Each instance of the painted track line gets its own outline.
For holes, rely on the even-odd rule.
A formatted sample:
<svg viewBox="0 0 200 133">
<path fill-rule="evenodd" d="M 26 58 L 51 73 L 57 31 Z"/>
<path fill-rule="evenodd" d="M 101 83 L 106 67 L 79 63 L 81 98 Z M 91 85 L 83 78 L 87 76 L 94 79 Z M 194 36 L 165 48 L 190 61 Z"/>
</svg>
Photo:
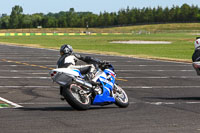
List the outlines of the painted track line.
<svg viewBox="0 0 200 133">
<path fill-rule="evenodd" d="M 159 77 L 153 76 L 154 77 L 149 76 L 151 77 L 120 77 L 116 78 L 120 80 L 121 79 L 125 80 L 128 79 L 195 79 L 198 77 L 196 76 L 157 76 Z M 25 77 L 23 76 L 24 77 L 17 76 L 19 77 L 9 76 L 11 77 L 7 76 L 0 76 L 0 79 L 51 79 L 51 77 Z"/>
<path fill-rule="evenodd" d="M 183 72 L 189 72 L 194 71 L 195 73 L 195 70 L 116 70 L 114 71 L 123 72 L 147 72 L 145 71 L 150 72 L 166 72 L 164 71 L 169 72 L 178 72 L 176 71 Z"/>
<path fill-rule="evenodd" d="M 69 103 L 65 102 L 40 102 L 36 103 L 30 102 L 27 102 L 23 103 L 19 103 L 17 104 L 26 105 L 66 105 Z"/>
<path fill-rule="evenodd" d="M 170 105 L 183 104 L 200 104 L 200 102 L 190 102 L 186 101 L 188 102 L 145 102 L 145 104 L 155 105 L 159 106 L 160 105 Z"/>
<path fill-rule="evenodd" d="M 40 72 L 43 71 L 41 72 L 45 71 L 45 72 L 50 70 L 43 69 L 37 70 L 32 70 L 34 69 L 30 70 L 0 70 L 0 72 L 17 72 L 15 73 L 20 72 L 27 72 L 25 73 L 30 72 Z"/>
<path fill-rule="evenodd" d="M 173 89 L 180 88 L 200 88 L 200 86 L 121 86 L 122 88 L 129 89 L 146 89 L 150 88 L 161 89 L 170 89 L 175 88 Z M 0 88 L 59 88 L 59 86 L 57 85 L 51 85 L 53 86 L 49 85 L 51 86 L 45 85 L 47 86 L 43 85 L 45 86 L 22 86 L 18 85 L 20 86 L 0 86 Z"/>
<path fill-rule="evenodd" d="M 0 86 L 0 88 L 59 88 L 59 86 L 55 86 L 51 85 L 53 86 Z"/>
<path fill-rule="evenodd" d="M 146 104 L 158 106 L 165 105 L 175 105 L 180 104 L 178 105 L 183 104 L 200 104 L 200 102 L 193 101 L 191 102 L 192 101 L 188 102 L 189 101 L 183 102 L 165 102 L 161 101 L 163 102 L 159 101 L 153 102 L 148 102 L 140 101 L 136 102 L 130 101 L 129 104 Z M 68 103 L 66 102 L 40 102 L 36 103 L 32 102 L 27 102 L 23 103 L 19 103 L 17 104 L 26 105 L 68 105 Z"/>
<path fill-rule="evenodd" d="M 200 88 L 200 86 L 122 86 L 122 88 L 129 89 L 152 89 L 150 88 L 159 89 L 171 89 L 184 88 Z"/>
<path fill-rule="evenodd" d="M 197 78 L 199 76 L 150 76 L 144 77 L 140 76 L 142 77 L 136 76 L 138 77 L 119 77 L 117 78 L 132 79 L 155 79 L 159 78 L 164 79 L 174 78 L 183 79 L 189 78 L 189 79 L 193 78 Z M 34 78 L 43 79 L 51 79 L 51 77 L 50 76 L 46 77 L 34 77 L 26 76 L 28 77 L 24 76 L 0 76 L 0 79 L 9 78 L 19 79 L 23 78 L 21 79 L 25 78 L 29 78 L 27 79 L 31 78 L 36 79 Z"/>
<path fill-rule="evenodd" d="M 51 79 L 51 77 L 17 77 L 11 76 L 13 77 L 4 76 L 0 76 L 0 79 Z M 127 82 L 128 80 L 121 78 L 116 78 L 116 80 L 119 80 Z"/>
<path fill-rule="evenodd" d="M 0 100 L 13 106 L 15 107 L 13 108 L 17 108 L 24 107 L 20 105 L 12 102 L 8 100 L 1 97 L 0 96 Z M 0 108 L 1 108 L 1 107 L 0 106 Z"/>
<path fill-rule="evenodd" d="M 150 66 L 155 67 L 178 67 L 176 66 L 181 67 L 187 67 L 185 66 L 189 67 L 187 66 L 191 67 L 193 65 L 188 64 L 190 65 L 136 65 L 132 64 L 134 65 L 131 64 L 129 65 L 113 65 L 116 66 L 130 66 L 135 67 L 133 66 L 146 67 L 152 67 Z"/>
<path fill-rule="evenodd" d="M 22 60 L 24 61 L 19 60 L 22 62 L 31 62 L 29 63 L 38 62 L 36 63 L 41 62 L 47 62 L 50 63 L 48 62 L 52 63 L 52 61 L 32 61 Z M 6 62 L 4 61 L 0 61 L 1 62 Z"/>
<path fill-rule="evenodd" d="M 195 79 L 198 77 L 196 76 L 157 76 L 159 77 L 155 76 L 151 76 L 153 77 L 150 76 L 148 77 L 119 77 L 117 78 L 130 79 Z"/>
<path fill-rule="evenodd" d="M 150 72 L 166 72 L 164 71 L 169 72 L 178 72 L 176 71 L 183 72 L 195 72 L 195 70 L 183 70 L 185 69 L 181 70 L 160 70 L 162 69 L 158 70 L 135 70 L 131 69 L 133 70 L 114 70 L 117 72 L 147 72 L 145 71 Z M 47 70 L 42 70 L 44 69 L 38 70 L 15 70 L 11 69 L 13 70 L 0 70 L 0 72 L 29 72 L 44 71 L 49 71 Z"/>
<path fill-rule="evenodd" d="M 51 77 L 12 77 L 4 76 L 0 76 L 0 79 L 51 79 Z"/>
</svg>

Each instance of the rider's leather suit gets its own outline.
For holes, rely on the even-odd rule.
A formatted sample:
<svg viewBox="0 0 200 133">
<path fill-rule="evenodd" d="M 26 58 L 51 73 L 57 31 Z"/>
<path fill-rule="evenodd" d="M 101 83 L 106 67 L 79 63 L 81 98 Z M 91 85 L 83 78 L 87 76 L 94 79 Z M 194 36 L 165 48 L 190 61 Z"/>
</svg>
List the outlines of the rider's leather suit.
<svg viewBox="0 0 200 133">
<path fill-rule="evenodd" d="M 60 68 L 71 67 L 75 69 L 79 69 L 81 73 L 81 74 L 94 73 L 95 69 L 95 66 L 92 64 L 99 63 L 100 63 L 100 61 L 89 56 L 86 56 L 84 57 L 78 54 L 65 54 L 61 56 L 57 62 L 57 67 Z M 89 65 L 76 65 L 76 62 L 79 60 L 86 62 Z"/>
</svg>

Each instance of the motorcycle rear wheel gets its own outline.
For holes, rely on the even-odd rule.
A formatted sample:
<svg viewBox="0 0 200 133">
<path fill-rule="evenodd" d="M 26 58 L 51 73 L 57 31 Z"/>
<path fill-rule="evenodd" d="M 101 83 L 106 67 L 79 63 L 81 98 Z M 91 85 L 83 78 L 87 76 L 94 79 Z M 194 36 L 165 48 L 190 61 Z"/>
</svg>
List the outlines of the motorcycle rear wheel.
<svg viewBox="0 0 200 133">
<path fill-rule="evenodd" d="M 119 107 L 124 108 L 128 107 L 129 103 L 128 97 L 126 93 L 120 86 L 115 84 L 114 87 L 113 94 L 116 102 L 114 103 Z"/>
<path fill-rule="evenodd" d="M 63 92 L 64 93 L 62 93 L 66 100 L 74 109 L 81 110 L 85 110 L 89 109 L 89 108 L 91 104 L 91 98 L 85 93 L 83 93 L 84 91 L 81 86 L 79 86 L 75 84 L 72 84 L 66 87 L 64 87 Z"/>
</svg>

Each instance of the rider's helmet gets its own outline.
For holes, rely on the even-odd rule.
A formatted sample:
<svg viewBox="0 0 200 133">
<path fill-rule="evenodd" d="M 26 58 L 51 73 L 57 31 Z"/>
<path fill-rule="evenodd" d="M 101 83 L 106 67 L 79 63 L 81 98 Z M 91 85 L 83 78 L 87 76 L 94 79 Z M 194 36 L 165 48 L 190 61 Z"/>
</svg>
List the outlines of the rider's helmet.
<svg viewBox="0 0 200 133">
<path fill-rule="evenodd" d="M 72 46 L 68 45 L 69 44 L 65 44 L 63 45 L 62 45 L 60 49 L 60 53 L 61 55 L 68 54 L 69 54 L 69 55 L 73 53 L 73 49 Z"/>
<path fill-rule="evenodd" d="M 194 41 L 195 49 L 196 49 L 200 47 L 200 37 L 197 37 L 195 43 Z"/>
</svg>

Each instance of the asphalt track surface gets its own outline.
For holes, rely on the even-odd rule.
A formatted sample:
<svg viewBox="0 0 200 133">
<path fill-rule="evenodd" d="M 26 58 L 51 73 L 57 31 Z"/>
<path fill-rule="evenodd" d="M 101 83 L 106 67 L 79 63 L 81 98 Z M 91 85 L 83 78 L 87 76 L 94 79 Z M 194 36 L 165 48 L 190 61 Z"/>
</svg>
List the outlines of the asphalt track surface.
<svg viewBox="0 0 200 133">
<path fill-rule="evenodd" d="M 128 108 L 123 109 L 119 108 L 115 105 L 101 106 L 92 106 L 88 111 L 77 111 L 72 108 L 64 101 L 60 101 L 58 86 L 52 83 L 48 73 L 50 68 L 54 68 L 57 60 L 59 56 L 57 51 L 52 50 L 0 45 L 0 97 L 8 100 L 22 106 L 21 108 L 0 108 L 0 133 L 57 133 L 85 132 L 88 133 L 138 133 L 200 133 L 200 77 L 197 76 L 191 65 L 192 64 L 140 59 L 123 57 L 100 55 L 89 55 L 104 60 L 111 61 L 115 67 L 119 80 L 117 81 L 126 91 L 129 97 L 130 104 Z"/>
</svg>

